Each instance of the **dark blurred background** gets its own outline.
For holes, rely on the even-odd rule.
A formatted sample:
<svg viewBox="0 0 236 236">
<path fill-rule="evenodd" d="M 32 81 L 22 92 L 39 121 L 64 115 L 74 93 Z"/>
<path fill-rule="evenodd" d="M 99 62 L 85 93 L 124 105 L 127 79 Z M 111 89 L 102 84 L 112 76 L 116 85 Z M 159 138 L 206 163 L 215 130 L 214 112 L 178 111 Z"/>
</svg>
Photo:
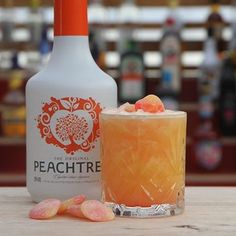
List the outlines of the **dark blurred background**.
<svg viewBox="0 0 236 236">
<path fill-rule="evenodd" d="M 168 109 L 183 110 L 188 113 L 187 165 L 187 176 L 186 180 L 188 185 L 231 185 L 236 186 L 236 80 L 235 76 L 236 62 L 236 2 L 229 0 L 129 0 L 90 0 L 89 5 L 90 39 L 91 51 L 95 60 L 99 66 L 116 80 L 119 87 L 119 103 L 126 101 L 132 102 L 150 93 L 160 96 Z M 53 0 L 0 0 L 0 186 L 18 186 L 25 185 L 25 166 L 26 162 L 25 137 L 25 85 L 28 79 L 45 65 L 49 59 L 53 40 Z"/>
</svg>

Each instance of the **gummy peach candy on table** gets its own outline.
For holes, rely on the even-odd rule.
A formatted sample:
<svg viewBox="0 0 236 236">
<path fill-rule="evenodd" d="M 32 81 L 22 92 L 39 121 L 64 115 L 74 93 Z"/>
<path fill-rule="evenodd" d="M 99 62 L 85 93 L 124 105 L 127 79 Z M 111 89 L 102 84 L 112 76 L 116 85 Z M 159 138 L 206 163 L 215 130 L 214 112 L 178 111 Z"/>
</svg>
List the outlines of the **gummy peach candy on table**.
<svg viewBox="0 0 236 236">
<path fill-rule="evenodd" d="M 111 208 L 108 207 L 104 204 L 96 200 L 86 200 L 88 201 L 84 201 L 81 205 L 74 205 L 69 207 L 67 212 L 73 216 L 80 218 L 86 218 L 92 221 L 99 222 L 110 221 L 114 219 L 116 217 L 115 216 Z"/>
<path fill-rule="evenodd" d="M 29 213 L 29 217 L 33 219 L 40 220 L 46 220 L 55 217 L 56 215 L 69 214 L 72 216 L 79 218 L 87 219 L 91 221 L 98 222 L 102 222 L 114 220 L 115 216 L 112 210 L 104 204 L 96 200 L 86 200 L 86 197 L 83 195 L 79 195 L 74 197 L 63 202 L 57 199 L 48 199 L 41 202 L 34 206 Z"/>
<path fill-rule="evenodd" d="M 48 199 L 38 203 L 34 208 L 33 207 L 29 213 L 29 217 L 33 219 L 37 219 L 40 220 L 45 219 L 49 219 L 57 215 L 57 213 L 61 205 L 61 201 L 57 199 Z"/>
<path fill-rule="evenodd" d="M 160 113 L 165 111 L 165 107 L 160 98 L 154 95 L 149 95 L 139 100 L 134 104 L 131 104 L 127 103 L 122 106 L 121 105 L 121 109 L 123 109 L 127 112 L 135 112 L 139 110 L 141 110 L 145 112 L 154 113 Z"/>
<path fill-rule="evenodd" d="M 67 200 L 63 201 L 61 204 L 57 214 L 62 214 L 66 213 L 66 212 L 70 206 L 74 205 L 78 205 L 83 203 L 86 199 L 85 195 L 79 195 L 77 196 L 76 196 Z"/>
</svg>

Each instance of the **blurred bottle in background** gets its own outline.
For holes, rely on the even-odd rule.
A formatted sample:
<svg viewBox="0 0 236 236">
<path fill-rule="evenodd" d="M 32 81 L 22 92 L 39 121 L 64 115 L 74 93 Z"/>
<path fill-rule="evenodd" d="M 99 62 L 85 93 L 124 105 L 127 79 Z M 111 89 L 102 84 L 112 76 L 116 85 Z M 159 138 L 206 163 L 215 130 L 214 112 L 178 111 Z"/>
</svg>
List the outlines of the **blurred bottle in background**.
<svg viewBox="0 0 236 236">
<path fill-rule="evenodd" d="M 208 171 L 214 171 L 219 167 L 222 162 L 223 156 L 222 146 L 219 137 L 219 135 L 215 130 L 213 126 L 212 117 L 213 116 L 203 117 L 204 116 L 200 117 L 201 123 L 196 130 L 194 136 L 194 146 L 195 160 L 198 166 L 201 170 Z"/>
<path fill-rule="evenodd" d="M 90 32 L 89 41 L 90 39 L 90 48 L 93 58 L 99 67 L 104 71 L 106 70 L 106 63 L 105 59 L 106 53 L 106 45 L 104 37 L 103 39 L 102 31 L 98 29 L 91 29 Z"/>
<path fill-rule="evenodd" d="M 119 13 L 120 23 L 137 23 L 139 15 L 139 9 L 136 4 L 136 1 L 134 0 L 123 0 L 121 5 L 120 6 Z"/>
<path fill-rule="evenodd" d="M 179 17 L 177 13 L 178 1 L 176 0 L 169 0 L 169 4 L 170 12 L 168 16 L 164 25 L 164 30 L 163 28 L 164 33 L 161 42 L 160 48 L 162 57 L 161 76 L 161 81 L 160 86 L 158 89 L 158 94 L 162 99 L 167 109 L 178 110 L 179 106 L 179 95 L 181 91 L 181 47 L 180 32 L 182 24 Z"/>
<path fill-rule="evenodd" d="M 105 35 L 101 33 L 104 31 L 98 30 L 100 31 L 96 33 L 97 37 L 96 37 L 99 50 L 99 54 L 97 62 L 97 65 L 104 71 L 106 71 L 107 67 L 106 69 L 106 44 L 104 36 Z"/>
<path fill-rule="evenodd" d="M 208 28 L 211 28 L 213 32 L 213 36 L 216 41 L 218 54 L 224 51 L 226 49 L 224 44 L 223 35 L 224 24 L 224 20 L 221 14 L 220 13 L 220 0 L 210 0 L 211 7 L 211 11 L 209 17 L 208 15 L 207 24 Z"/>
<path fill-rule="evenodd" d="M 31 74 L 37 73 L 46 65 L 49 60 L 52 48 L 52 43 L 49 39 L 48 34 L 48 26 L 43 24 L 41 34 L 39 38 L 39 42 L 35 45 L 35 51 L 30 52 L 27 56 L 27 62 L 25 67 L 24 68 Z"/>
<path fill-rule="evenodd" d="M 208 32 L 208 38 L 204 46 L 204 59 L 202 65 L 200 69 L 201 73 L 199 80 L 198 90 L 199 94 L 199 113 L 200 123 L 198 127 L 196 128 L 194 136 L 195 139 L 194 146 L 196 162 L 202 170 L 212 171 L 218 168 L 222 160 L 222 149 L 217 128 L 215 127 L 214 118 L 216 113 L 215 109 L 216 101 L 219 95 L 218 89 L 219 83 L 219 76 L 220 62 L 218 56 L 215 37 L 214 39 L 213 34 L 213 29 L 209 27 Z"/>
<path fill-rule="evenodd" d="M 37 45 L 40 43 L 41 36 L 43 28 L 43 16 L 40 8 L 41 0 L 30 0 L 30 14 L 29 18 L 30 18 L 29 26 L 31 42 Z"/>
<path fill-rule="evenodd" d="M 106 10 L 103 4 L 103 0 L 89 0 L 89 18 L 90 22 L 95 23 L 103 23 L 105 22 L 106 14 Z"/>
<path fill-rule="evenodd" d="M 103 1 L 101 0 L 90 0 L 89 3 L 90 3 L 89 10 L 90 19 L 92 23 L 97 25 L 98 27 L 90 27 L 90 38 L 89 36 L 90 42 L 90 47 L 92 55 L 95 61 L 100 68 L 105 71 L 106 69 L 106 63 L 105 59 L 106 51 L 106 45 L 104 35 L 104 30 L 99 29 L 99 24 L 101 24 L 105 23 L 106 15 L 106 10 L 104 6 L 103 5 Z"/>
<path fill-rule="evenodd" d="M 120 53 L 122 53 L 125 49 L 128 41 L 132 39 L 133 39 L 133 32 L 135 29 L 135 27 L 127 27 L 131 24 L 134 24 L 138 22 L 139 16 L 139 10 L 136 4 L 135 5 L 135 0 L 123 0 L 123 1 L 119 9 L 119 22 L 121 25 L 120 29 L 119 30 L 119 39 L 117 42 L 117 48 Z"/>
<path fill-rule="evenodd" d="M 126 101 L 132 103 L 133 103 L 138 100 L 145 96 L 145 87 L 144 68 L 143 55 L 141 51 L 139 50 L 138 43 L 137 43 L 132 40 L 131 40 L 127 42 L 126 50 L 121 54 L 120 74 L 120 78 L 119 82 L 120 90 L 119 97 L 122 102 Z"/>
<path fill-rule="evenodd" d="M 48 27 L 46 26 L 45 25 L 42 29 L 40 39 L 39 45 L 40 59 L 39 66 L 39 70 L 47 64 L 49 60 L 50 55 L 52 48 L 51 43 L 48 38 Z"/>
<path fill-rule="evenodd" d="M 90 30 L 89 39 L 91 53 L 95 62 L 97 62 L 99 57 L 99 50 L 98 45 L 95 38 L 95 34 L 94 31 Z"/>
<path fill-rule="evenodd" d="M 2 41 L 6 43 L 11 42 L 12 40 L 12 34 L 14 27 L 14 23 L 13 18 L 14 20 L 13 0 L 5 0 L 3 1 L 4 5 L 4 8 L 2 12 L 2 16 L 1 14 L 0 19 L 1 24 L 0 25 L 2 33 Z"/>
<path fill-rule="evenodd" d="M 235 69 L 236 67 L 236 0 L 233 0 L 232 3 L 232 20 L 233 18 L 231 26 L 233 32 L 232 34 L 232 38 L 229 44 L 229 50 L 232 55 L 232 58 L 234 63 Z"/>
<path fill-rule="evenodd" d="M 233 59 L 232 54 L 230 54 L 223 64 L 221 73 L 220 88 L 219 111 L 220 109 L 220 126 L 222 135 L 227 136 L 236 136 L 236 83 L 235 70 L 235 66 L 233 62 Z"/>
<path fill-rule="evenodd" d="M 232 56 L 232 58 L 236 69 L 236 22 L 232 25 L 233 35 L 229 45 L 229 51 Z M 236 15 L 236 12 L 235 13 Z"/>
<path fill-rule="evenodd" d="M 183 26 L 183 22 L 180 15 L 178 11 L 179 4 L 179 0 L 169 0 L 167 1 L 168 3 L 169 12 L 167 18 L 168 19 L 174 19 L 175 23 L 176 32 L 177 31 L 179 31 L 180 32 Z"/>
<path fill-rule="evenodd" d="M 145 96 L 146 90 L 145 86 L 144 65 L 143 55 L 138 42 L 133 39 L 133 33 L 136 27 L 128 27 L 138 22 L 139 10 L 134 0 L 125 0 L 121 5 L 119 10 L 120 18 L 120 22 L 122 26 L 120 29 L 120 35 L 117 46 L 119 52 L 121 56 L 120 68 L 119 89 L 119 99 L 121 103 L 127 101 L 131 103 L 136 101 Z"/>
<path fill-rule="evenodd" d="M 221 64 L 217 51 L 217 46 L 216 41 L 213 34 L 214 32 L 212 28 L 208 28 L 208 38 L 205 43 L 204 46 L 204 58 L 202 64 L 200 68 L 201 73 L 199 81 L 199 90 L 200 106 L 205 107 L 207 102 L 209 102 L 208 107 L 213 106 L 214 106 L 215 101 L 218 99 L 219 95 L 219 84 L 220 68 Z"/>
<path fill-rule="evenodd" d="M 171 110 L 178 110 L 179 108 L 179 94 L 175 91 L 172 88 L 172 83 L 173 77 L 171 73 L 167 71 L 163 74 L 162 73 L 162 78 L 161 85 L 158 87 L 157 94 L 161 99 L 164 104 L 166 109 Z"/>
<path fill-rule="evenodd" d="M 25 119 L 26 121 L 25 98 L 23 91 L 22 91 L 24 83 L 25 73 L 19 65 L 18 60 L 18 54 L 14 52 L 12 59 L 12 64 L 9 81 L 9 89 L 7 93 L 4 97 L 2 101 L 2 129 L 4 137 L 15 137 L 20 138 L 25 137 L 26 132 Z"/>
<path fill-rule="evenodd" d="M 222 146 L 220 140 L 220 136 L 214 124 L 215 110 L 211 104 L 208 97 L 204 97 L 205 101 L 204 106 L 200 104 L 199 111 L 199 118 L 200 122 L 196 129 L 194 133 L 194 145 L 193 150 L 194 148 L 195 161 L 198 166 L 201 170 L 208 171 L 215 171 L 219 167 L 222 162 L 223 158 L 223 153 Z"/>
</svg>

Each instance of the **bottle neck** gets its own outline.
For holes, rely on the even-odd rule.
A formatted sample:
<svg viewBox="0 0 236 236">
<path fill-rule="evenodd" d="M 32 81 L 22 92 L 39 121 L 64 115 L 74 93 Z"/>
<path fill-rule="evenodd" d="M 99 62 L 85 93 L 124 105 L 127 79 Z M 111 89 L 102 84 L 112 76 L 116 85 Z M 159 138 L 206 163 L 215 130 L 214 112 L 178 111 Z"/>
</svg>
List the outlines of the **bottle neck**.
<svg viewBox="0 0 236 236">
<path fill-rule="evenodd" d="M 87 0 L 54 0 L 54 41 L 53 48 L 50 61 L 49 62 L 49 67 L 56 67 L 58 68 L 63 67 L 63 68 L 76 66 L 90 63 L 92 64 L 94 63 L 91 54 L 89 46 L 88 33 L 87 7 Z"/>
<path fill-rule="evenodd" d="M 169 0 L 168 3 L 168 5 L 170 9 L 174 9 L 174 10 L 178 7 L 179 3 L 179 1 L 177 0 Z"/>
<path fill-rule="evenodd" d="M 220 5 L 218 3 L 214 3 L 211 5 L 211 9 L 212 13 L 214 13 L 218 14 L 220 11 Z"/>
<path fill-rule="evenodd" d="M 87 6 L 87 0 L 54 0 L 54 35 L 57 36 L 88 36 L 88 27 Z"/>
</svg>

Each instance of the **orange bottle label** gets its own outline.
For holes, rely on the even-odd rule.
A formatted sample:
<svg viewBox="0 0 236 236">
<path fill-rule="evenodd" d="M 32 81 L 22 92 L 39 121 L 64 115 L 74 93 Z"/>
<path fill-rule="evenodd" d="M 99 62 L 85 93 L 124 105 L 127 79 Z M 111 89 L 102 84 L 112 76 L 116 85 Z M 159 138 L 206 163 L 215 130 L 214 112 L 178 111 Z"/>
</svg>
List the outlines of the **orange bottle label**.
<svg viewBox="0 0 236 236">
<path fill-rule="evenodd" d="M 94 148 L 95 148 L 95 144 L 100 136 L 99 127 L 99 115 L 102 110 L 100 104 L 96 102 L 93 98 L 85 99 L 70 97 L 59 99 L 52 97 L 50 102 L 44 104 L 42 108 L 42 113 L 38 117 L 38 126 L 37 126 L 40 131 L 41 136 L 47 144 L 51 144 L 59 148 L 62 148 L 68 154 L 74 155 L 76 151 L 88 152 Z"/>
<path fill-rule="evenodd" d="M 74 35 L 83 36 L 87 36 L 88 34 L 88 29 L 87 8 L 87 0 L 55 0 L 54 3 L 54 35 L 57 36 L 76 36 Z"/>
</svg>

